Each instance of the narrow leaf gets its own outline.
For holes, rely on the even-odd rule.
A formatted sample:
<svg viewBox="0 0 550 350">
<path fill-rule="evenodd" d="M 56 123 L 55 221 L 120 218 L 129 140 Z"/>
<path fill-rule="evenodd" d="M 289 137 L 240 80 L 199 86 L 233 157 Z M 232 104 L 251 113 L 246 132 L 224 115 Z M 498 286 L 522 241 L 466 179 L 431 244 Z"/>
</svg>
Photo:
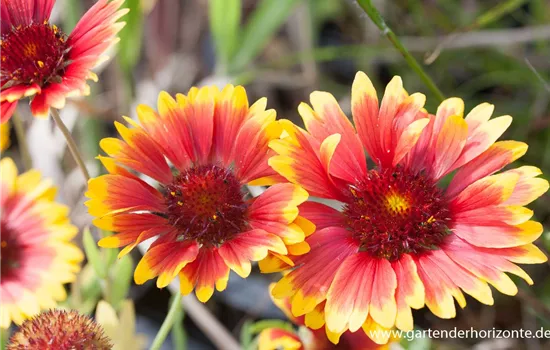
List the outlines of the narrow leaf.
<svg viewBox="0 0 550 350">
<path fill-rule="evenodd" d="M 83 244 L 87 259 L 94 269 L 95 273 L 101 278 L 104 278 L 106 273 L 105 267 L 101 258 L 100 252 L 98 247 L 90 231 L 89 227 L 86 227 L 83 232 Z"/>
<path fill-rule="evenodd" d="M 211 0 L 209 3 L 209 9 L 210 29 L 214 43 L 217 59 L 217 70 L 225 73 L 226 68 L 236 49 L 239 37 L 241 12 L 241 0 Z"/>
</svg>

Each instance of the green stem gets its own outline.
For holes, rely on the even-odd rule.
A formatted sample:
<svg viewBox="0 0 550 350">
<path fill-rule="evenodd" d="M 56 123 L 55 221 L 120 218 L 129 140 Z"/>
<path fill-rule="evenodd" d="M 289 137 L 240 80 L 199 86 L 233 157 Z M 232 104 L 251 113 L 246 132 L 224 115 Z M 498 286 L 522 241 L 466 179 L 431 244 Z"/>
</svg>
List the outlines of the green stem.
<svg viewBox="0 0 550 350">
<path fill-rule="evenodd" d="M 72 136 L 70 132 L 62 120 L 57 109 L 52 108 L 50 109 L 52 117 L 60 130 L 63 134 L 66 140 L 68 147 L 73 158 L 77 164 L 84 176 L 87 182 L 91 178 L 86 167 L 84 161 Z"/>
<path fill-rule="evenodd" d="M 357 0 L 357 2 L 360 6 L 381 31 L 389 40 L 393 45 L 403 56 L 408 64 L 417 74 L 433 94 L 442 102 L 445 98 L 443 94 L 413 56 L 409 52 L 403 45 L 393 31 L 389 28 L 380 14 L 373 4 L 371 0 Z"/>
<path fill-rule="evenodd" d="M 179 313 L 181 306 L 182 296 L 180 293 L 176 293 L 173 297 L 172 303 L 168 313 L 159 331 L 155 337 L 151 346 L 150 350 L 159 350 L 164 342 L 168 334 L 172 328 L 175 321 Z"/>
<path fill-rule="evenodd" d="M 24 124 L 19 114 L 14 112 L 12 119 L 17 138 L 23 164 L 26 170 L 30 170 L 32 167 L 32 158 L 29 151 L 26 135 L 26 132 Z"/>
</svg>

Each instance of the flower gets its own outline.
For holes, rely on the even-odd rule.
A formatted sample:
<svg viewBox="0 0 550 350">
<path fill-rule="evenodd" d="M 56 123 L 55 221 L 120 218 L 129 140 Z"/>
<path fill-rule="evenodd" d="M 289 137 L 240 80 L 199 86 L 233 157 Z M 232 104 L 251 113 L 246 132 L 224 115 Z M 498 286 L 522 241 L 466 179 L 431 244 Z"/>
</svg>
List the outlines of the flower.
<svg viewBox="0 0 550 350">
<path fill-rule="evenodd" d="M 136 319 L 133 301 L 129 299 L 123 301 L 120 305 L 120 309 L 118 315 L 112 305 L 101 299 L 97 304 L 95 315 L 95 319 L 98 324 L 102 326 L 104 332 L 111 341 L 113 345 L 111 350 L 123 350 L 127 349 L 138 350 L 146 349 L 147 342 L 147 338 L 144 334 L 136 333 Z"/>
<path fill-rule="evenodd" d="M 158 97 L 158 113 L 148 106 L 140 105 L 137 110 L 140 123 L 124 118 L 134 128 L 128 128 L 120 123 L 115 124 L 123 139 L 105 138 L 99 145 L 110 157 L 98 157 L 110 173 L 91 180 L 86 195 L 91 199 L 86 203 L 98 227 L 120 233 L 101 239 L 99 245 L 103 247 L 125 247 L 119 255 L 124 255 L 141 242 L 159 235 L 136 267 L 134 278 L 136 283 L 141 284 L 158 276 L 157 285 L 160 289 L 166 286 L 179 274 L 182 294 L 188 294 L 196 287 L 197 298 L 205 303 L 212 295 L 215 287 L 219 291 L 225 290 L 230 268 L 245 279 L 251 272 L 251 261 L 261 260 L 270 252 L 283 255 L 287 253 L 287 246 L 304 241 L 304 230 L 312 230 L 298 214 L 297 206 L 305 201 L 309 195 L 300 187 L 289 183 L 273 185 L 257 198 L 249 198 L 245 184 L 271 184 L 281 178 L 268 166 L 267 159 L 274 154 L 268 147 L 269 141 L 279 137 L 282 130 L 275 118 L 275 110 L 265 110 L 267 99 L 261 99 L 249 107 L 244 87 L 227 85 L 221 92 L 215 87 L 192 88 L 187 95 L 177 94 L 177 101 L 164 91 Z M 131 171 L 141 174 L 159 184 L 155 188 Z"/>
<path fill-rule="evenodd" d="M 89 87 L 86 83 L 87 78 L 97 81 L 97 75 L 89 71 L 105 59 L 104 52 L 117 40 L 116 35 L 125 24 L 115 22 L 129 10 L 125 9 L 119 10 L 124 0 L 99 0 L 79 21 L 70 35 L 65 35 L 57 26 L 50 24 L 49 19 L 55 0 L 7 0 L 1 2 L 1 67 L 0 71 L 1 103 L 1 122 L 3 123 L 10 119 L 20 99 L 33 96 L 30 109 L 35 117 L 47 118 L 50 106 L 60 109 L 64 107 L 66 97 L 89 94 Z"/>
<path fill-rule="evenodd" d="M 325 334 L 323 330 L 318 329 L 312 330 L 305 327 L 306 323 L 304 316 L 296 317 L 292 314 L 290 302 L 289 298 L 279 299 L 272 298 L 273 301 L 295 325 L 300 327 L 297 331 L 284 327 L 273 326 L 262 330 L 258 338 L 258 350 L 274 350 L 278 349 L 291 350 L 324 350 L 339 349 L 344 350 L 348 349 L 359 350 L 381 350 L 390 349 L 389 344 L 379 345 L 369 339 L 365 333 L 361 332 L 354 332 L 346 331 L 342 336 L 342 341 L 336 345 L 332 344 L 327 337 L 330 333 Z M 399 339 L 393 337 L 391 343 Z M 393 334 L 390 330 L 387 335 Z M 269 287 L 272 289 L 274 284 Z"/>
<path fill-rule="evenodd" d="M 57 301 L 65 300 L 67 296 L 63 284 L 74 281 L 76 272 L 80 269 L 79 263 L 84 259 L 80 249 L 69 241 L 78 233 L 78 229 L 69 223 L 67 207 L 54 202 L 56 191 L 49 180 L 42 180 L 39 172 L 33 169 L 18 176 L 17 168 L 11 158 L 5 158 L 0 161 L 1 182 L 1 259 L 0 296 L 2 307 L 0 311 L 0 328 L 9 328 L 11 321 L 19 324 L 43 310 L 55 307 Z"/>
<path fill-rule="evenodd" d="M 9 123 L 3 123 L 5 124 L 0 124 L 0 150 L 3 151 L 7 149 L 10 145 L 10 127 Z"/>
<path fill-rule="evenodd" d="M 318 231 L 306 239 L 311 249 L 308 254 L 295 259 L 296 269 L 284 276 L 272 291 L 277 298 L 292 297 L 292 314 L 306 316 L 306 324 L 321 327 L 325 322 L 334 340 L 347 329 L 354 332 L 361 328 L 367 333 L 372 327 L 410 330 L 414 327 L 411 308 L 419 309 L 425 305 L 439 318 L 455 317 L 454 297 L 462 308 L 466 303 L 463 291 L 486 305 L 494 303 L 488 283 L 504 294 L 515 295 L 518 289 L 506 273 L 518 275 L 532 285 L 532 280 L 516 263 L 541 263 L 548 259 L 532 242 L 542 234 L 542 225 L 530 219 L 534 212 L 523 207 L 547 191 L 549 182 L 536 177 L 542 173 L 536 167 L 526 166 L 494 174 L 524 154 L 528 145 L 514 141 L 496 141 L 510 125 L 512 118 L 507 115 L 490 120 L 494 107 L 486 103 L 478 105 L 463 119 L 464 103 L 458 98 L 447 99 L 439 107 L 435 116 L 422 109 L 426 98 L 421 94 L 407 95 L 398 76 L 388 84 L 380 106 L 373 84 L 364 73 L 358 72 L 352 86 L 352 110 L 355 127 L 348 120 L 331 94 L 315 91 L 311 96 L 312 108 L 303 102 L 298 109 L 308 131 L 281 120 L 288 134 L 284 139 L 272 141 L 271 147 L 279 154 L 270 159 L 269 164 L 291 182 L 302 185 L 312 196 L 339 201 L 341 212 L 321 203 L 305 203 L 300 208 L 300 214 L 314 223 Z M 368 170 L 364 148 L 375 166 Z"/>
<path fill-rule="evenodd" d="M 109 338 L 104 335 L 103 328 L 97 323 L 87 316 L 79 314 L 76 310 L 67 311 L 54 309 L 42 313 L 29 320 L 25 321 L 17 331 L 13 334 L 7 347 L 8 350 L 38 349 L 49 350 L 71 350 L 76 349 L 99 350 L 111 350 L 112 346 Z"/>
</svg>

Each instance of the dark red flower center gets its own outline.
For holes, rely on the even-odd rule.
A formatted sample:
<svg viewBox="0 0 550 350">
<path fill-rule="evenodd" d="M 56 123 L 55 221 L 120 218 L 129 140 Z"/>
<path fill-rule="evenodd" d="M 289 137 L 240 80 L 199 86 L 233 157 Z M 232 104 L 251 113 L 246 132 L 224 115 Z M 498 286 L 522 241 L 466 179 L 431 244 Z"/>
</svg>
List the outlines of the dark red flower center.
<svg viewBox="0 0 550 350">
<path fill-rule="evenodd" d="M 184 240 L 192 239 L 207 245 L 219 245 L 245 229 L 247 224 L 247 210 L 248 206 L 245 202 L 241 184 L 231 170 L 214 165 L 193 167 L 177 176 L 170 185 L 166 186 L 164 194 L 168 210 L 168 219 L 171 224 L 178 229 L 178 238 Z"/>
<path fill-rule="evenodd" d="M 22 260 L 21 252 L 22 250 L 17 238 L 15 231 L 3 220 L 1 220 L 0 227 L 1 232 L 0 268 L 1 272 L 0 276 L 1 280 L 6 281 L 17 278 L 18 271 L 21 266 L 21 258 Z"/>
<path fill-rule="evenodd" d="M 385 258 L 391 261 L 398 259 L 403 253 L 420 254 L 429 250 L 438 249 L 450 232 L 451 214 L 442 192 L 433 181 L 422 174 L 416 174 L 397 168 L 398 169 L 373 170 L 369 171 L 366 177 L 349 187 L 348 198 L 344 211 L 347 218 L 347 223 L 355 238 L 360 242 L 362 251 L 366 251 L 378 258 Z"/>
<path fill-rule="evenodd" d="M 27 26 L 14 28 L 9 33 L 2 33 L 1 40 L 1 81 L 2 89 L 17 84 L 30 84 L 35 83 L 42 86 L 50 82 L 60 82 L 66 63 L 64 56 L 67 50 L 66 37 L 55 25 L 51 25 L 46 21 L 43 23 L 33 23 Z"/>
<path fill-rule="evenodd" d="M 41 313 L 33 318 L 25 321 L 11 337 L 7 350 L 26 349 L 86 350 L 108 350 L 113 348 L 111 341 L 104 333 L 103 327 L 87 316 L 79 314 L 76 310 L 68 311 L 53 309 Z"/>
</svg>

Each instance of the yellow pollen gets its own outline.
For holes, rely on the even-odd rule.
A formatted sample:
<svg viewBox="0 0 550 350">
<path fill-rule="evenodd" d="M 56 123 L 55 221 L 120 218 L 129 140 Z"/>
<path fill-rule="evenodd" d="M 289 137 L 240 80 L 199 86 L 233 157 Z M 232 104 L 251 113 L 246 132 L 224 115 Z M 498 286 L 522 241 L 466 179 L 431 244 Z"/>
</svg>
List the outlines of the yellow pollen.
<svg viewBox="0 0 550 350">
<path fill-rule="evenodd" d="M 427 223 L 430 224 L 436 221 L 436 219 L 432 216 L 431 215 L 429 219 L 428 217 Z"/>
<path fill-rule="evenodd" d="M 183 202 L 182 201 L 178 201 L 177 203 L 179 206 L 183 206 Z"/>
<path fill-rule="evenodd" d="M 25 56 L 30 57 L 35 57 L 37 54 L 37 47 L 35 43 L 27 43 L 29 44 L 25 45 L 24 49 L 23 49 Z"/>
<path fill-rule="evenodd" d="M 7 241 L 2 240 L 1 243 L 1 247 L 3 248 L 7 247 Z"/>
<path fill-rule="evenodd" d="M 402 196 L 398 194 L 393 192 L 394 193 L 390 193 L 385 199 L 386 201 L 386 206 L 388 210 L 393 212 L 396 213 L 402 213 L 409 209 L 410 205 L 407 199 Z"/>
<path fill-rule="evenodd" d="M 173 196 L 177 195 L 176 194 L 176 192 L 172 191 L 169 193 Z"/>
<path fill-rule="evenodd" d="M 44 66 L 44 62 L 39 60 L 38 59 L 37 63 L 40 68 L 43 68 Z"/>
<path fill-rule="evenodd" d="M 217 215 L 214 214 L 212 217 L 215 221 L 217 219 Z"/>
</svg>

